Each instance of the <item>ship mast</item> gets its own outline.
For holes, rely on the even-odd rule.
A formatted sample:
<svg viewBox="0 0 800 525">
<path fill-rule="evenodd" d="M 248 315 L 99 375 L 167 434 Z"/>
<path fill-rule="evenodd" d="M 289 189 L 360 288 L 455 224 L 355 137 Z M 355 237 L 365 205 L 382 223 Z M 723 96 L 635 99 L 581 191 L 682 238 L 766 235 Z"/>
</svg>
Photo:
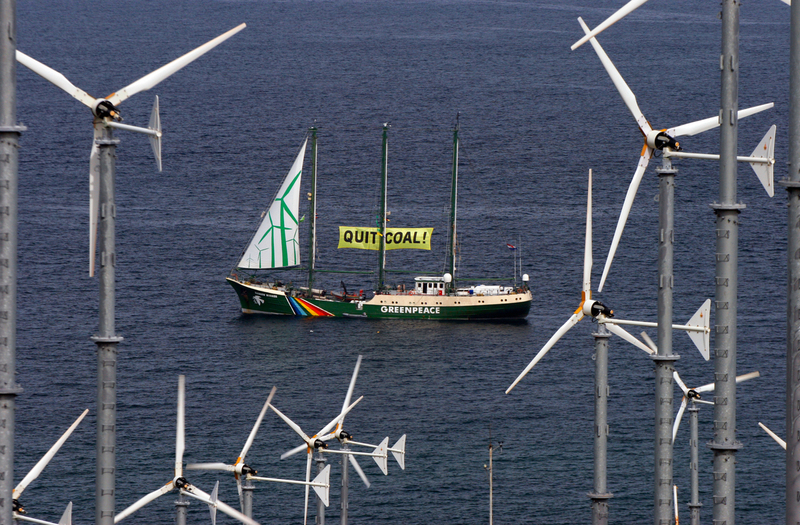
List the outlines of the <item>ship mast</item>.
<svg viewBox="0 0 800 525">
<path fill-rule="evenodd" d="M 388 122 L 383 127 L 382 154 L 381 191 L 380 196 L 380 206 L 378 218 L 379 238 L 378 269 L 378 283 L 377 292 L 380 293 L 384 290 L 385 256 L 386 210 L 387 192 L 387 179 L 388 135 Z"/>
<path fill-rule="evenodd" d="M 311 178 L 311 192 L 309 193 L 310 207 L 310 234 L 309 232 L 310 241 L 308 253 L 309 254 L 308 275 L 308 292 L 309 296 L 313 296 L 313 285 L 315 265 L 316 229 L 316 188 L 317 166 L 317 128 L 312 126 L 311 131 L 312 137 L 312 155 Z"/>
<path fill-rule="evenodd" d="M 456 253 L 456 231 L 457 209 L 457 193 L 458 171 L 458 156 L 459 140 L 458 135 L 459 129 L 458 116 L 457 114 L 456 124 L 453 134 L 453 154 L 452 173 L 451 196 L 450 229 L 448 252 L 448 272 L 452 279 L 450 283 L 446 283 L 446 293 L 451 293 L 455 291 L 456 287 L 455 277 Z"/>
</svg>

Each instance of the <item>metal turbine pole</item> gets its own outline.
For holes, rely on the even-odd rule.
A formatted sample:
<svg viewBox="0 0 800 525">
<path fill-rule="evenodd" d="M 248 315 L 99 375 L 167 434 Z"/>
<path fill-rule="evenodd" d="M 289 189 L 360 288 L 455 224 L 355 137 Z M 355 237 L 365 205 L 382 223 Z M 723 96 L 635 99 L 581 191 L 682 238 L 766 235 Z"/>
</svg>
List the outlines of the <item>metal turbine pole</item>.
<svg viewBox="0 0 800 525">
<path fill-rule="evenodd" d="M 179 498 L 175 501 L 176 513 L 176 525 L 187 525 L 187 510 L 189 506 L 189 501 L 184 495 L 179 493 Z"/>
<path fill-rule="evenodd" d="M 800 359 L 800 1 L 791 6 L 790 70 L 789 166 L 788 179 L 779 183 L 786 187 L 788 194 L 788 226 L 787 259 L 788 280 L 787 293 L 787 351 L 786 374 L 786 455 L 785 477 L 786 525 L 800 524 L 800 440 Z"/>
<path fill-rule="evenodd" d="M 348 454 L 342 454 L 342 471 L 341 494 L 341 525 L 347 525 L 348 521 L 348 515 L 349 503 L 348 499 L 349 495 L 348 488 L 349 490 L 349 477 L 348 466 L 350 455 Z M 343 451 L 348 451 L 350 447 L 345 446 L 341 447 Z"/>
<path fill-rule="evenodd" d="M 113 525 L 115 512 L 115 474 L 116 458 L 115 449 L 117 344 L 123 339 L 115 335 L 115 158 L 115 150 L 119 141 L 113 138 L 112 129 L 105 126 L 101 120 L 95 118 L 95 142 L 99 147 L 100 192 L 98 224 L 100 261 L 99 284 L 99 333 L 91 338 L 97 345 L 97 399 L 96 490 L 96 525 Z"/>
<path fill-rule="evenodd" d="M 690 472 L 691 494 L 691 500 L 688 506 L 690 510 L 691 520 L 691 525 L 700 525 L 700 510 L 702 505 L 699 501 L 699 474 L 698 470 L 699 460 L 698 437 L 698 415 L 699 409 L 693 401 L 691 405 L 687 410 L 690 416 Z"/>
<path fill-rule="evenodd" d="M 595 413 L 594 436 L 594 491 L 588 494 L 592 501 L 592 525 L 608 525 L 608 500 L 614 496 L 607 491 L 607 444 L 609 429 L 607 422 L 607 403 L 609 391 L 608 382 L 608 340 L 611 334 L 603 324 L 599 324 L 597 331 L 592 334 L 595 340 Z"/>
<path fill-rule="evenodd" d="M 317 502 L 317 513 L 315 521 L 316 525 L 325 525 L 325 507 L 323 502 L 317 494 L 316 498 Z M 325 466 L 326 461 L 324 456 L 321 450 L 316 457 L 317 469 L 317 473 L 321 473 Z"/>
<path fill-rule="evenodd" d="M 245 475 L 244 475 L 244 481 L 242 485 L 242 511 L 245 516 L 252 518 L 253 499 L 253 495 L 255 488 L 252 480 Z"/>
<path fill-rule="evenodd" d="M 672 434 L 673 412 L 673 382 L 674 362 L 680 357 L 672 354 L 673 270 L 674 248 L 674 180 L 677 169 L 673 168 L 668 157 L 662 157 L 662 165 L 656 169 L 659 176 L 659 251 L 658 274 L 658 353 L 652 357 L 655 363 L 656 386 L 655 391 L 655 419 L 654 488 L 654 525 L 668 525 L 674 521 L 673 510 L 673 451 Z"/>
<path fill-rule="evenodd" d="M 720 58 L 721 81 L 720 140 L 720 177 L 719 202 L 712 204 L 716 217 L 715 324 L 715 371 L 714 438 L 709 446 L 714 451 L 713 470 L 713 519 L 715 524 L 735 525 L 735 453 L 742 446 L 736 439 L 736 387 L 738 260 L 738 216 L 744 205 L 736 202 L 737 196 L 738 92 L 739 0 L 722 0 L 722 52 Z"/>
<path fill-rule="evenodd" d="M 0 0 L 0 25 L 3 29 L 0 41 L 0 525 L 11 525 L 13 521 L 14 438 L 15 420 L 14 416 L 16 396 L 22 391 L 15 381 L 17 262 L 18 143 L 20 134 L 26 127 L 16 124 L 16 0 Z"/>
</svg>

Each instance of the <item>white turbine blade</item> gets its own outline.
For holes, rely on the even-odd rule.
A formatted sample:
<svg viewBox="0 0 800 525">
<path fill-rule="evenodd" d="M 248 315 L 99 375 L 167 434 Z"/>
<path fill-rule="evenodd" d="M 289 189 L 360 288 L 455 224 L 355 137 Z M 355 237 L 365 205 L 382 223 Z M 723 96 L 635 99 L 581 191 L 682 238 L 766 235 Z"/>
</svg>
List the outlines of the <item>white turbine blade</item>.
<svg viewBox="0 0 800 525">
<path fill-rule="evenodd" d="M 253 442 L 264 416 L 267 410 L 270 405 L 276 391 L 276 386 L 273 387 L 266 401 L 244 446 L 237 460 L 237 465 L 240 461 L 244 461 L 247 453 Z"/>
<path fill-rule="evenodd" d="M 156 162 L 159 173 L 162 171 L 161 150 L 161 125 L 159 109 L 159 99 L 156 95 L 154 102 L 148 127 L 149 129 L 157 132 L 157 135 L 150 135 L 149 138 L 151 146 Z"/>
<path fill-rule="evenodd" d="M 210 496 L 211 503 L 213 504 L 209 504 L 209 509 L 211 517 L 212 525 L 216 525 L 216 516 L 218 496 L 219 481 L 217 481 L 213 490 Z"/>
<path fill-rule="evenodd" d="M 361 468 L 356 459 L 354 455 L 348 455 L 348 459 L 356 472 L 362 480 L 368 489 L 370 487 L 370 483 L 367 477 Z"/>
<path fill-rule="evenodd" d="M 650 355 L 653 355 L 655 352 L 650 348 L 621 327 L 617 325 L 612 324 L 611 322 L 606 322 L 606 327 L 610 332 L 624 339 L 624 340 L 641 349 Z"/>
<path fill-rule="evenodd" d="M 688 322 L 687 326 L 696 326 L 705 328 L 702 332 L 696 331 L 687 331 L 688 335 L 706 361 L 710 360 L 710 312 L 711 300 L 707 299 Z"/>
<path fill-rule="evenodd" d="M 284 459 L 296 454 L 308 448 L 308 444 L 302 444 L 304 445 L 300 445 L 293 449 L 281 455 L 281 459 Z"/>
<path fill-rule="evenodd" d="M 755 378 L 760 377 L 760 372 L 757 371 L 744 374 L 736 377 L 736 384 Z M 699 393 L 714 391 L 715 387 L 715 383 L 710 383 L 694 389 L 694 390 Z"/>
<path fill-rule="evenodd" d="M 393 446 L 390 450 L 402 470 L 404 470 L 405 466 L 404 467 L 405 451 L 406 435 L 404 434 Z"/>
<path fill-rule="evenodd" d="M 312 486 L 315 492 L 326 507 L 329 507 L 330 471 L 331 465 L 327 465 L 314 479 L 311 483 L 315 483 Z"/>
<path fill-rule="evenodd" d="M 588 183 L 587 214 L 586 219 L 585 246 L 583 274 L 583 284 L 584 300 L 590 298 L 591 288 L 591 271 L 593 262 L 592 257 L 592 170 L 589 168 Z"/>
<path fill-rule="evenodd" d="M 658 352 L 657 346 L 645 331 L 642 331 L 640 334 L 641 337 L 650 349 L 653 350 L 653 354 L 657 354 Z"/>
<path fill-rule="evenodd" d="M 174 488 L 174 481 L 170 481 L 170 482 L 158 489 L 148 494 L 121 512 L 115 515 L 114 519 L 114 523 L 118 523 L 126 517 L 161 496 L 173 490 Z"/>
<path fill-rule="evenodd" d="M 751 155 L 753 157 L 767 159 L 771 162 L 765 163 L 750 162 L 751 167 L 767 193 L 770 197 L 774 197 L 774 153 L 776 126 L 773 124 Z"/>
<path fill-rule="evenodd" d="M 610 17 L 600 24 L 571 46 L 571 50 L 575 50 L 591 38 L 595 37 L 603 31 L 618 21 L 637 8 L 644 4 L 648 0 L 632 0 L 616 12 Z"/>
<path fill-rule="evenodd" d="M 90 230 L 90 237 L 89 241 L 90 245 L 89 254 L 89 276 L 93 278 L 95 271 L 96 250 L 97 238 L 98 218 L 100 179 L 99 152 L 99 146 L 93 141 L 90 157 L 90 174 L 89 181 L 90 191 L 89 200 L 90 216 L 89 220 Z M 95 141 L 99 136 L 99 130 L 95 127 Z"/>
<path fill-rule="evenodd" d="M 678 429 L 683 415 L 687 406 L 687 399 L 685 395 L 684 395 L 673 425 L 672 438 L 673 445 L 674 445 Z"/>
<path fill-rule="evenodd" d="M 215 38 L 203 45 L 145 76 L 124 88 L 106 97 L 112 104 L 117 105 L 139 92 L 148 90 L 218 45 L 245 28 L 247 24 L 242 24 Z"/>
<path fill-rule="evenodd" d="M 311 440 L 301 429 L 297 424 L 292 421 L 286 416 L 272 405 L 270 403 L 269 407 L 295 431 L 305 442 L 310 447 Z"/>
<path fill-rule="evenodd" d="M 72 509 L 73 505 L 71 501 L 70 501 L 67 506 L 58 523 L 58 525 L 72 525 Z"/>
<path fill-rule="evenodd" d="M 785 450 L 786 448 L 786 444 L 785 440 L 784 440 L 778 436 L 767 427 L 760 422 L 757 424 L 766 432 Z"/>
<path fill-rule="evenodd" d="M 505 393 L 508 394 L 527 374 L 549 351 L 553 347 L 555 343 L 584 317 L 584 315 L 580 307 L 555 333 L 522 372 L 508 388 Z"/>
<path fill-rule="evenodd" d="M 689 389 L 681 379 L 677 371 L 673 371 L 673 378 L 674 380 L 682 391 L 684 395 L 689 391 Z"/>
<path fill-rule="evenodd" d="M 353 408 L 363 399 L 363 395 L 341 412 L 338 416 L 319 431 L 317 435 L 322 435 L 326 434 L 332 430 L 336 425 L 340 423 L 349 412 Z"/>
<path fill-rule="evenodd" d="M 219 462 L 211 462 L 209 463 L 191 463 L 186 465 L 185 468 L 187 470 L 211 470 L 235 472 L 235 466 Z"/>
<path fill-rule="evenodd" d="M 666 132 L 669 136 L 675 137 L 684 136 L 692 136 L 709 130 L 718 127 L 720 124 L 719 116 L 715 116 L 667 129 Z M 744 118 L 773 107 L 775 103 L 769 103 L 737 111 L 737 119 Z"/>
<path fill-rule="evenodd" d="M 12 515 L 14 520 L 24 521 L 25 522 L 34 523 L 40 525 L 59 525 L 54 523 L 43 520 L 33 518 L 13 512 Z"/>
<path fill-rule="evenodd" d="M 304 525 L 307 525 L 308 508 L 309 490 L 309 486 L 312 460 L 312 452 L 309 451 L 307 454 L 307 462 L 305 482 L 306 482 L 305 489 L 304 515 Z"/>
<path fill-rule="evenodd" d="M 18 485 L 13 489 L 13 498 L 18 499 L 28 485 L 40 475 L 43 470 L 76 428 L 88 413 L 87 408 L 65 432 L 39 461 L 34 466 Z"/>
<path fill-rule="evenodd" d="M 17 50 L 16 53 L 16 58 L 19 63 L 27 67 L 37 74 L 49 81 L 91 109 L 94 109 L 97 100 L 87 93 L 74 85 L 62 74 Z"/>
<path fill-rule="evenodd" d="M 594 37 L 590 41 L 596 53 L 622 98 L 631 113 L 645 136 L 652 130 L 650 125 L 639 108 L 636 98 L 634 94 L 603 49 Z M 578 20 L 585 33 L 590 33 L 589 28 L 579 16 Z"/>
<path fill-rule="evenodd" d="M 677 492 L 678 488 L 677 485 L 673 485 L 673 497 L 674 507 L 675 525 L 679 525 L 679 517 L 678 500 L 678 496 Z"/>
<path fill-rule="evenodd" d="M 181 477 L 183 468 L 183 456 L 185 448 L 185 430 L 184 426 L 185 416 L 185 375 L 179 375 L 178 388 L 177 413 L 176 446 L 175 471 L 175 478 Z"/>
<path fill-rule="evenodd" d="M 209 495 L 192 484 L 188 484 L 186 488 L 181 490 L 181 493 L 194 498 L 209 505 L 214 505 L 220 511 L 248 525 L 259 525 L 259 523 L 231 507 L 218 499 L 212 501 L 212 499 Z"/>
<path fill-rule="evenodd" d="M 381 470 L 385 474 L 383 475 L 388 475 L 388 443 L 389 439 L 387 436 L 379 445 L 374 452 L 372 457 Z"/>
<path fill-rule="evenodd" d="M 637 168 L 630 183 L 617 225 L 598 289 L 598 291 L 602 291 L 606 279 L 617 248 L 619 243 L 637 192 L 653 151 L 648 145 L 644 147 L 638 163 Z"/>
<path fill-rule="evenodd" d="M 349 406 L 352 395 L 358 374 L 362 358 L 362 355 L 359 355 L 354 370 L 342 408 L 342 413 Z M 344 417 L 339 424 L 344 425 Z"/>
</svg>

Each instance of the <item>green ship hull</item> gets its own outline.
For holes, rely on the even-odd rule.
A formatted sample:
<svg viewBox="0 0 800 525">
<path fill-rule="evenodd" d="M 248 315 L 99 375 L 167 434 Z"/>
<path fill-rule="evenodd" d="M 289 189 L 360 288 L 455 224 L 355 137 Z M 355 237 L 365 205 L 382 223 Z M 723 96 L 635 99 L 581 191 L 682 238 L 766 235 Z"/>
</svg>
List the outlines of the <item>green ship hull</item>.
<svg viewBox="0 0 800 525">
<path fill-rule="evenodd" d="M 505 319 L 520 319 L 528 316 L 532 298 L 529 289 L 519 289 L 497 295 L 464 294 L 448 295 L 430 295 L 410 293 L 397 293 L 377 294 L 371 298 L 339 298 L 332 296 L 307 296 L 301 291 L 292 291 L 281 287 L 243 282 L 228 276 L 227 280 L 235 290 L 240 301 L 243 313 L 254 314 L 281 315 L 301 317 L 348 317 L 382 319 L 478 320 Z"/>
</svg>

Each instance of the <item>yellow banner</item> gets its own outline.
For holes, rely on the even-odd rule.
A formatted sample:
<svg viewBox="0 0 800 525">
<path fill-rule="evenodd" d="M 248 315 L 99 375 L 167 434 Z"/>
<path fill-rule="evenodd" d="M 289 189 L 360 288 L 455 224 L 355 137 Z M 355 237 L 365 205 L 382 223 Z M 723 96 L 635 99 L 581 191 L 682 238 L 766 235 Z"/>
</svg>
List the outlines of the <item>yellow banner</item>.
<svg viewBox="0 0 800 525">
<path fill-rule="evenodd" d="M 413 249 L 430 250 L 433 228 L 387 228 L 385 240 L 385 250 L 400 249 Z M 338 248 L 348 248 L 372 250 L 379 250 L 381 237 L 378 228 L 370 227 L 357 227 L 339 226 L 340 234 Z"/>
</svg>

